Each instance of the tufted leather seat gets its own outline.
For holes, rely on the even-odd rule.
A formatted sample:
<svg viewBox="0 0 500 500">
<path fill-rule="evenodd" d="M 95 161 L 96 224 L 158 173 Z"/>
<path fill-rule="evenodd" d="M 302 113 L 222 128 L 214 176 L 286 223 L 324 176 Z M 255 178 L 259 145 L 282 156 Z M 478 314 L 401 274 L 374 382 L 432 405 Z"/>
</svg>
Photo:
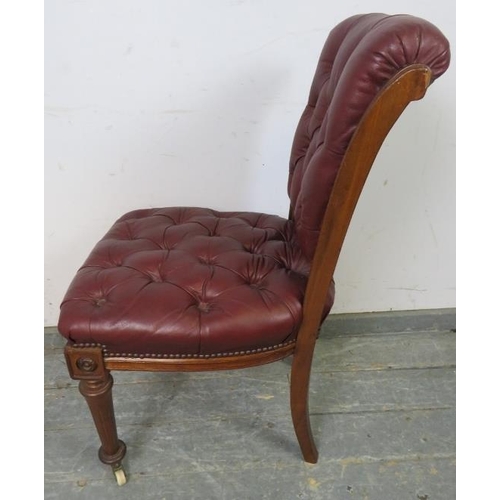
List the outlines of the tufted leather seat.
<svg viewBox="0 0 500 500">
<path fill-rule="evenodd" d="M 289 166 L 288 192 L 290 199 L 289 219 L 261 213 L 219 212 L 210 209 L 180 207 L 137 210 L 122 216 L 96 246 L 74 278 L 61 305 L 58 329 L 68 340 L 65 351 L 70 376 L 80 381 L 80 391 L 88 403 L 101 440 L 99 460 L 112 466 L 119 484 L 126 482 L 121 465 L 127 446 L 118 438 L 111 394 L 112 370 L 197 371 L 242 368 L 264 364 L 293 355 L 290 379 L 290 402 L 293 423 L 304 460 L 314 464 L 318 458 L 309 420 L 308 395 L 310 372 L 318 330 L 333 303 L 334 291 L 332 277 L 354 209 L 374 160 L 385 137 L 408 104 L 423 97 L 430 83 L 445 72 L 450 62 L 449 42 L 435 26 L 425 20 L 405 15 L 368 14 L 349 17 L 330 32 L 319 60 L 306 108 L 301 116 L 294 139 Z"/>
<path fill-rule="evenodd" d="M 222 212 L 199 208 L 165 208 L 133 211 L 120 218 L 93 250 L 71 284 L 62 304 L 59 328 L 71 340 L 78 343 L 95 343 L 103 345 L 107 355 L 211 355 L 271 348 L 294 340 L 302 319 L 302 306 L 310 265 L 297 244 L 292 222 L 277 216 L 245 212 Z M 333 282 L 324 312 L 328 312 L 333 302 Z"/>
</svg>

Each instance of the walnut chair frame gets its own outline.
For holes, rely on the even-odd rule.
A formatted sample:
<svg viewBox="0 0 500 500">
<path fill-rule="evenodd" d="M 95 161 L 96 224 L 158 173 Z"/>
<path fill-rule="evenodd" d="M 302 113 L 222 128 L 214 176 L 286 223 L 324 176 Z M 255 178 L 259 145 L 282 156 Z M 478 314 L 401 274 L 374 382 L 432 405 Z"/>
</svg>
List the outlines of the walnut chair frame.
<svg viewBox="0 0 500 500">
<path fill-rule="evenodd" d="M 422 64 L 411 64 L 399 71 L 378 93 L 364 114 L 351 139 L 335 181 L 324 216 L 307 284 L 303 306 L 303 318 L 296 339 L 274 347 L 217 355 L 176 355 L 152 358 L 148 357 L 106 356 L 100 344 L 67 342 L 65 354 L 70 376 L 80 381 L 79 388 L 87 402 L 102 444 L 98 455 L 102 462 L 111 466 L 119 485 L 127 481 L 121 464 L 127 447 L 118 437 L 112 401 L 113 371 L 147 371 L 180 372 L 224 370 L 244 368 L 261 365 L 293 356 L 291 369 L 290 400 L 293 424 L 304 460 L 310 463 L 317 463 L 318 456 L 311 429 L 308 408 L 308 395 L 311 367 L 315 345 L 322 319 L 323 309 L 328 290 L 354 210 L 372 165 L 385 138 L 408 104 L 423 97 L 433 78 L 431 68 Z"/>
</svg>

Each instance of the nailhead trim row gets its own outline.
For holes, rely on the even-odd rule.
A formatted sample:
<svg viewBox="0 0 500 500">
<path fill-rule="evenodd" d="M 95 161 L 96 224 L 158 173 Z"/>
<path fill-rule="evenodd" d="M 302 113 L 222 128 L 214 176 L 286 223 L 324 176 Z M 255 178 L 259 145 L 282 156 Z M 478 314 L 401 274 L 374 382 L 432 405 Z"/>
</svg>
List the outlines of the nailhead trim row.
<svg viewBox="0 0 500 500">
<path fill-rule="evenodd" d="M 236 356 L 242 356 L 259 353 L 273 351 L 290 345 L 295 343 L 295 339 L 287 342 L 278 344 L 271 347 L 267 347 L 235 352 L 208 354 L 155 354 L 117 353 L 109 353 L 106 349 L 105 345 L 94 343 L 85 343 L 73 344 L 73 347 L 77 348 L 96 347 L 102 347 L 104 356 L 106 358 L 122 357 L 131 358 L 137 358 L 141 359 L 145 358 L 154 359 L 206 359 Z"/>
</svg>

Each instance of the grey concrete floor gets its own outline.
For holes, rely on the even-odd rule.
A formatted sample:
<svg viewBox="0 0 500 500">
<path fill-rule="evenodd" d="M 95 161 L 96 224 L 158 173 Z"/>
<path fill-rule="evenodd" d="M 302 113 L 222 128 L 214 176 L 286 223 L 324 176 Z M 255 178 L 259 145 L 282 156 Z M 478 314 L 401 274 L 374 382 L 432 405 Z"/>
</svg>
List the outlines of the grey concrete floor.
<svg viewBox="0 0 500 500">
<path fill-rule="evenodd" d="M 454 315 L 450 312 L 424 313 L 404 315 L 404 313 L 333 316 L 324 325 L 316 348 L 310 394 L 311 421 L 320 456 L 316 466 L 302 462 L 289 413 L 288 384 L 290 359 L 260 367 L 226 372 L 178 374 L 116 372 L 114 394 L 119 436 L 127 443 L 128 449 L 124 463 L 128 479 L 126 486 L 118 487 L 109 468 L 97 460 L 98 441 L 91 418 L 75 382 L 68 377 L 62 351 L 64 340 L 52 329 L 47 329 L 45 338 L 45 499 L 261 499 L 286 500 L 291 499 L 450 500 L 455 498 L 455 350 Z"/>
</svg>

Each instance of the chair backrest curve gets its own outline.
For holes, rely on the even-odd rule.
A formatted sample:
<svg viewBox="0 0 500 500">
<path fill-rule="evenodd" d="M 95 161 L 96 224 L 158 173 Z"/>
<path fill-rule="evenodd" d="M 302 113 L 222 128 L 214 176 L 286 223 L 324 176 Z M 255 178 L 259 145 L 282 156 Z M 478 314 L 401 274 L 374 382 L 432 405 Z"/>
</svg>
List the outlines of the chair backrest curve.
<svg viewBox="0 0 500 500">
<path fill-rule="evenodd" d="M 442 33 L 432 24 L 417 17 L 406 15 L 365 14 L 351 17 L 339 24 L 330 32 L 321 55 L 312 84 L 308 103 L 299 121 L 292 147 L 288 185 L 290 200 L 290 213 L 302 252 L 310 259 L 314 257 L 325 213 L 340 168 L 353 138 L 369 108 L 389 82 L 405 68 L 418 65 L 428 68 L 431 82 L 445 72 L 449 65 L 450 57 L 449 43 Z"/>
<path fill-rule="evenodd" d="M 298 345 L 312 340 L 323 316 L 323 306 L 348 227 L 364 185 L 376 156 L 387 134 L 410 102 L 423 97 L 431 81 L 432 73 L 428 67 L 420 64 L 408 66 L 392 78 L 371 104 L 362 119 L 350 143 L 338 172 L 325 212 L 307 286 L 304 302 L 304 314 L 298 341 Z"/>
</svg>

